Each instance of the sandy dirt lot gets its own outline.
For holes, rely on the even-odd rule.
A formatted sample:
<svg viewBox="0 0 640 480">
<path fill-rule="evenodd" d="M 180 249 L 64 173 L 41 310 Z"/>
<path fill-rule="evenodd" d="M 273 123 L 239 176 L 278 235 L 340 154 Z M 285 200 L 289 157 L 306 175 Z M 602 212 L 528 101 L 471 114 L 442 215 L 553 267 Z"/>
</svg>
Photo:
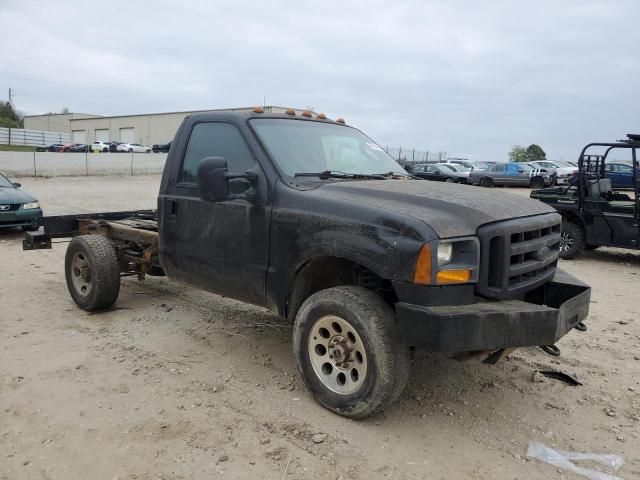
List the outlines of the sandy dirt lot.
<svg viewBox="0 0 640 480">
<path fill-rule="evenodd" d="M 577 261 L 561 262 L 561 267 L 593 285 L 592 304 L 587 333 L 572 332 L 559 342 L 563 355 L 556 359 L 535 348 L 518 350 L 506 361 L 493 366 L 476 363 L 458 363 L 444 356 L 417 354 L 408 386 L 398 403 L 384 413 L 361 422 L 348 421 L 321 408 L 304 389 L 293 362 L 290 325 L 270 312 L 154 277 L 144 282 L 125 277 L 116 310 L 91 315 L 75 307 L 67 292 L 63 273 L 64 242 L 47 251 L 22 252 L 20 232 L 0 232 L 0 479 L 238 479 L 242 478 L 413 479 L 439 478 L 520 479 L 580 478 L 524 456 L 529 442 L 536 439 L 559 449 L 623 454 L 627 462 L 616 474 L 625 479 L 640 478 L 640 321 L 637 315 L 640 255 L 610 248 L 589 252 Z M 155 207 L 159 176 L 131 177 L 20 179 L 26 190 L 38 196 L 48 214 Z M 550 379 L 534 383 L 532 373 L 539 369 L 557 369 L 577 375 L 584 385 L 575 387 Z"/>
</svg>

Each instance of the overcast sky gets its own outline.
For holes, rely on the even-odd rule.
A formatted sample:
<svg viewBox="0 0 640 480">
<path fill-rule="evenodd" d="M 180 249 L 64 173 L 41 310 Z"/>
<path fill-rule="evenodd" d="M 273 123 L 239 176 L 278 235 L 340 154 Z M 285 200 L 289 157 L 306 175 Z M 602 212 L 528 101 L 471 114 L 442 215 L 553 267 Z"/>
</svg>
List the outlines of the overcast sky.
<svg viewBox="0 0 640 480">
<path fill-rule="evenodd" d="M 245 106 L 263 104 L 300 107 L 311 106 L 333 118 L 343 116 L 381 144 L 447 152 L 476 159 L 505 160 L 512 144 L 539 143 L 551 158 L 576 158 L 581 145 L 591 140 L 615 140 L 632 131 L 640 133 L 640 9 L 637 1 L 449 1 L 445 2 L 409 1 L 209 1 L 158 2 L 146 1 L 63 1 L 0 0 L 0 96 L 6 99 L 8 87 L 15 89 L 15 106 L 27 114 L 62 110 L 109 115 Z"/>
</svg>

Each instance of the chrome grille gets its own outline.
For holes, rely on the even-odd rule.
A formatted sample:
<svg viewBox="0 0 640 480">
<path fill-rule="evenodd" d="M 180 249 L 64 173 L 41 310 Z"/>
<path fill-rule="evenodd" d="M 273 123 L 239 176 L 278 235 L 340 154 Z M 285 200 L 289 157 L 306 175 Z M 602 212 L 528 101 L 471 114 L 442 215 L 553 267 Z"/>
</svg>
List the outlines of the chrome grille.
<svg viewBox="0 0 640 480">
<path fill-rule="evenodd" d="M 520 218 L 486 225 L 479 228 L 478 233 L 481 245 L 480 275 L 477 290 L 479 294 L 493 298 L 506 298 L 513 297 L 535 288 L 549 279 L 554 274 L 559 254 L 561 219 L 558 214 L 552 213 L 532 217 Z"/>
</svg>

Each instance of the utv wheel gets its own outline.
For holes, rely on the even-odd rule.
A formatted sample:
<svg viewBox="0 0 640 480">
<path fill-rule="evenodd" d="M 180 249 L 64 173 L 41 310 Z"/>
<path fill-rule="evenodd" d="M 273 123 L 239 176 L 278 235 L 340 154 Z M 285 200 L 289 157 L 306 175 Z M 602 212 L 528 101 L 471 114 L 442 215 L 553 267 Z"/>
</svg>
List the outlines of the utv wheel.
<svg viewBox="0 0 640 480">
<path fill-rule="evenodd" d="M 530 184 L 531 188 L 535 189 L 539 189 L 544 188 L 545 184 L 544 179 L 541 177 L 535 177 L 531 180 Z"/>
<path fill-rule="evenodd" d="M 362 287 L 340 286 L 317 292 L 305 301 L 298 312 L 294 325 L 293 338 L 295 359 L 303 381 L 316 400 L 326 408 L 345 417 L 356 419 L 363 418 L 381 410 L 398 398 L 404 389 L 409 375 L 409 352 L 401 341 L 393 311 L 378 295 Z"/>
<path fill-rule="evenodd" d="M 493 181 L 491 178 L 487 177 L 482 177 L 480 180 L 480 186 L 485 187 L 492 187 L 493 185 Z"/>
<path fill-rule="evenodd" d="M 101 235 L 85 235 L 74 237 L 70 242 L 65 255 L 65 273 L 68 290 L 76 304 L 81 308 L 87 311 L 94 311 L 106 309 L 114 304 L 118 296 L 120 288 L 120 268 L 115 248 L 109 239 Z"/>
<path fill-rule="evenodd" d="M 575 259 L 582 253 L 585 248 L 585 242 L 584 233 L 581 227 L 574 223 L 569 221 L 563 221 L 562 226 L 559 256 L 563 259 Z"/>
</svg>

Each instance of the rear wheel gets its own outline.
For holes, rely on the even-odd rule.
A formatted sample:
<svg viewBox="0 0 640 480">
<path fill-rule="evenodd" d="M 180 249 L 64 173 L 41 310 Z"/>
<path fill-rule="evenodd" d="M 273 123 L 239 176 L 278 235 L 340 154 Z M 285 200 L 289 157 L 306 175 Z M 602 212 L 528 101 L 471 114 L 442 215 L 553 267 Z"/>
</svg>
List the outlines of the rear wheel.
<svg viewBox="0 0 640 480">
<path fill-rule="evenodd" d="M 363 418 L 383 409 L 401 394 L 407 382 L 409 371 L 409 352 L 400 339 L 393 311 L 377 294 L 362 287 L 342 286 L 320 291 L 308 298 L 299 309 L 294 325 L 294 353 L 298 368 L 304 383 L 318 402 L 326 408 L 348 418 Z"/>
<path fill-rule="evenodd" d="M 492 187 L 493 185 L 493 181 L 491 178 L 487 177 L 482 177 L 480 180 L 480 186 L 485 187 Z"/>
<path fill-rule="evenodd" d="M 531 180 L 530 184 L 531 188 L 535 189 L 539 189 L 544 188 L 545 184 L 545 180 L 541 177 L 535 177 Z"/>
<path fill-rule="evenodd" d="M 454 183 L 454 179 L 452 178 L 446 178 L 445 181 L 447 183 Z"/>
<path fill-rule="evenodd" d="M 566 220 L 562 222 L 562 227 L 559 256 L 563 259 L 575 259 L 582 253 L 585 248 L 585 239 L 583 230 L 580 226 L 570 221 Z"/>
<path fill-rule="evenodd" d="M 131 149 L 130 147 L 128 150 L 129 153 L 132 153 L 133 151 L 132 147 Z"/>
<path fill-rule="evenodd" d="M 86 235 L 74 237 L 69 244 L 65 257 L 65 272 L 67 287 L 75 303 L 81 308 L 87 311 L 94 311 L 106 309 L 114 304 L 118 296 L 120 288 L 120 270 L 116 251 L 112 243 L 108 238 L 101 235 Z"/>
</svg>

